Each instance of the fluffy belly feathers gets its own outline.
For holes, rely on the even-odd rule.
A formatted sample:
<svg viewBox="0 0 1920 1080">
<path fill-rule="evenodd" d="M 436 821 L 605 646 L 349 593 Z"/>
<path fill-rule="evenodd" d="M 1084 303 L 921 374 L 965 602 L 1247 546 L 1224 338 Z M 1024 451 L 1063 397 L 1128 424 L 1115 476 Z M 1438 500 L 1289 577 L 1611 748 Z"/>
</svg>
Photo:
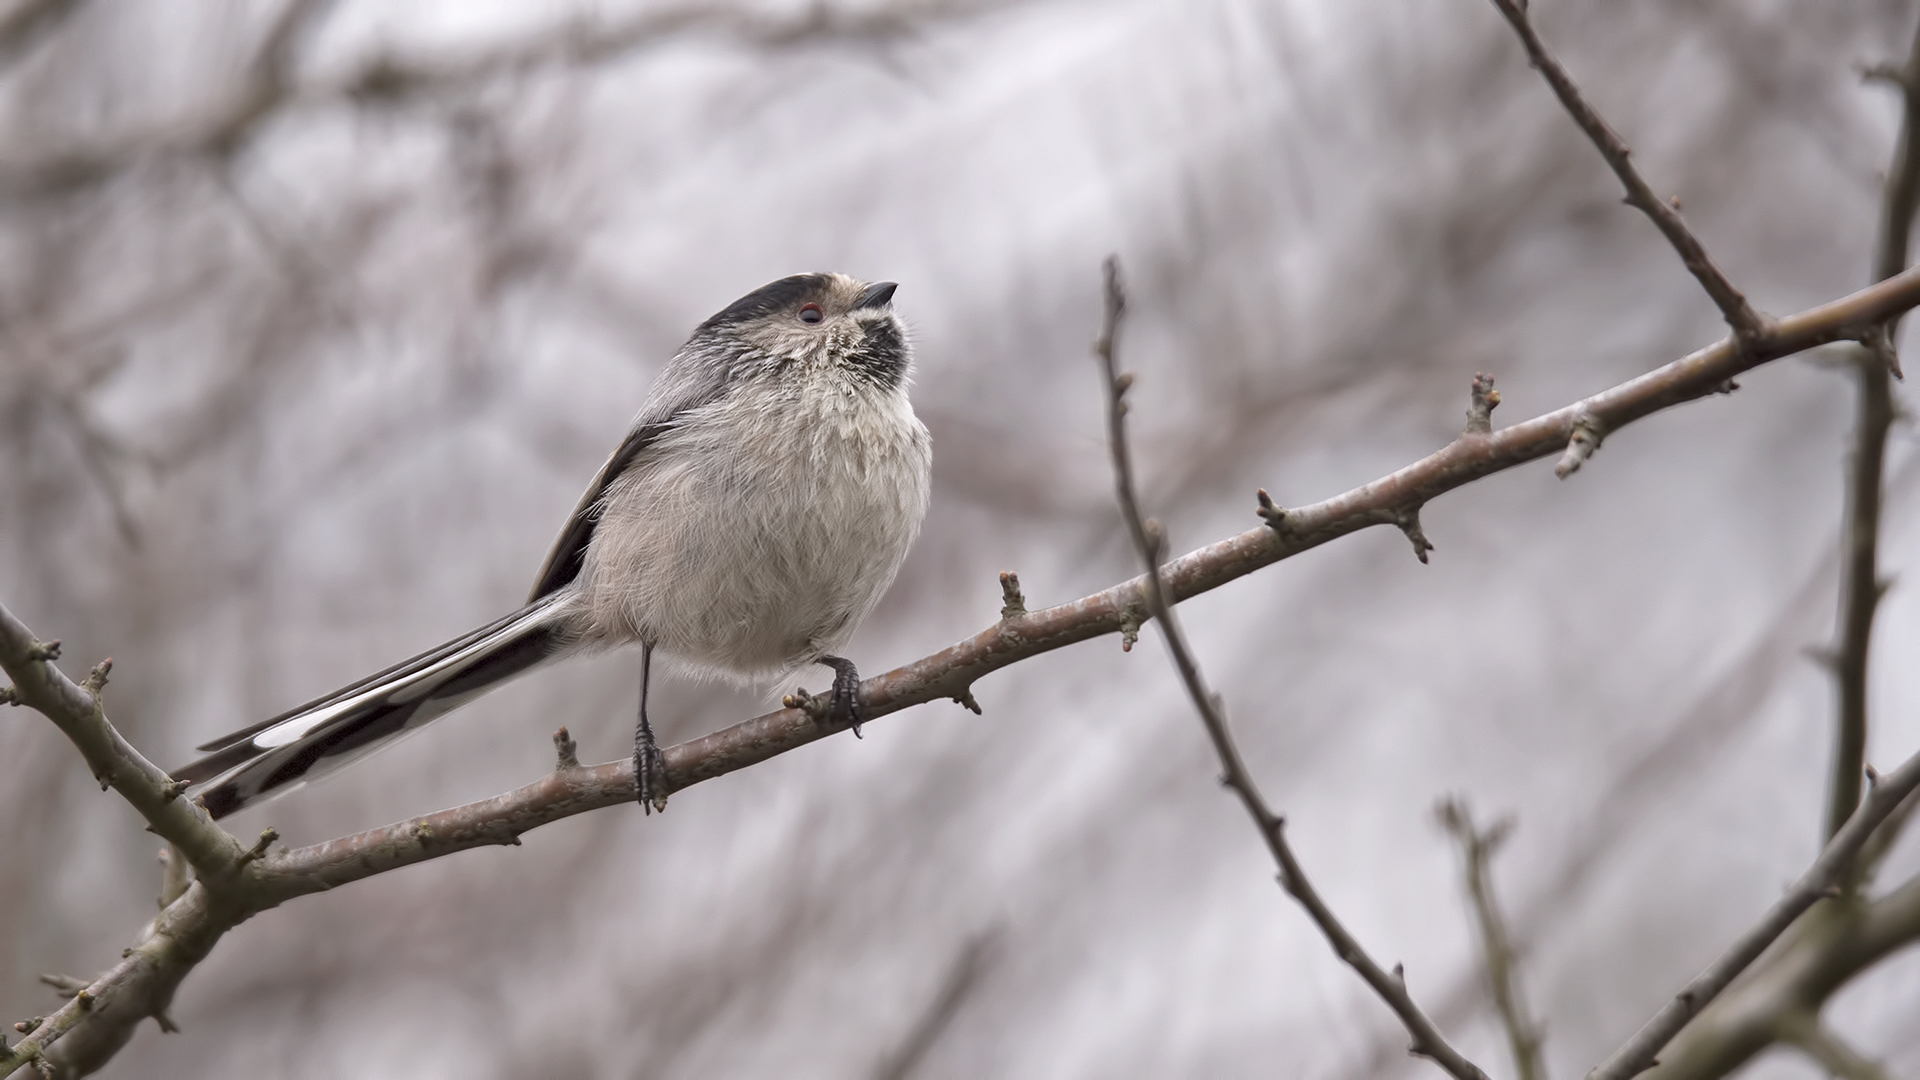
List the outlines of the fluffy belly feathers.
<svg viewBox="0 0 1920 1080">
<path fill-rule="evenodd" d="M 928 436 L 901 395 L 890 400 L 838 393 L 830 401 L 788 402 L 743 417 L 735 404 L 690 418 L 608 490 L 580 578 L 591 644 L 643 640 L 697 666 L 748 679 L 780 674 L 837 650 L 890 585 L 918 530 L 926 506 L 930 452 Z M 751 432 L 749 445 L 739 445 L 741 431 Z"/>
</svg>

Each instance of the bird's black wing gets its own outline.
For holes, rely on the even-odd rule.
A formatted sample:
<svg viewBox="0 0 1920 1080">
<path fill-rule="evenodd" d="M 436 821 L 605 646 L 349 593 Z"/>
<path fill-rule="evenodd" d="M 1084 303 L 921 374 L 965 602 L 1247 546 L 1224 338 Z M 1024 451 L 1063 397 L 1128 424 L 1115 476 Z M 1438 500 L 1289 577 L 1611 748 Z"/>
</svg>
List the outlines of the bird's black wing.
<svg viewBox="0 0 1920 1080">
<path fill-rule="evenodd" d="M 601 502 L 609 485 L 629 468 L 664 434 L 674 429 L 690 411 L 716 401 L 725 394 L 728 383 L 724 370 L 702 369 L 683 348 L 661 376 L 661 384 L 625 438 L 598 473 L 569 518 L 543 564 L 528 599 L 529 604 L 569 584 L 580 572 L 600 516 Z"/>
</svg>

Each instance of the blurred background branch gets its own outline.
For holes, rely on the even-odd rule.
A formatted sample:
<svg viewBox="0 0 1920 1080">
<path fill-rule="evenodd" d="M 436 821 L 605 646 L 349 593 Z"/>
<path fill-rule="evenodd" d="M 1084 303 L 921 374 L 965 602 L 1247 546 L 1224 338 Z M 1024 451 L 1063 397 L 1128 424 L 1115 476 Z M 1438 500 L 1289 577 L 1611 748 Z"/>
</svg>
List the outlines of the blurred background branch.
<svg viewBox="0 0 1920 1080">
<path fill-rule="evenodd" d="M 1548 1080 L 1541 1053 L 1545 1033 L 1528 1010 L 1520 979 L 1518 958 L 1491 878 L 1491 860 L 1513 831 L 1512 818 L 1504 818 L 1483 831 L 1475 824 L 1465 800 L 1446 798 L 1436 808 L 1436 818 L 1455 840 L 1460 853 L 1463 884 L 1473 919 L 1474 929 L 1483 957 L 1488 990 L 1505 1029 L 1518 1080 Z"/>
</svg>

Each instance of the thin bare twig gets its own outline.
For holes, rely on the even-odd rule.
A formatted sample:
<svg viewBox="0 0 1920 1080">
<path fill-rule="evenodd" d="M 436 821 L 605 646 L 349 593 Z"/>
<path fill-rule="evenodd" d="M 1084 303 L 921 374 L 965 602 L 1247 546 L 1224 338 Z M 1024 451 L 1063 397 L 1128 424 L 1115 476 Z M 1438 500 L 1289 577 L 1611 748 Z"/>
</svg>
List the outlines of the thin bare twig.
<svg viewBox="0 0 1920 1080">
<path fill-rule="evenodd" d="M 1799 1048 L 1839 1080 L 1893 1080 L 1893 1076 L 1878 1063 L 1862 1055 L 1820 1022 L 1817 1015 L 1799 1016 L 1784 1028 L 1783 1040 Z"/>
<path fill-rule="evenodd" d="M 1888 817 L 1863 850 L 1860 859 L 1860 878 L 1855 887 L 1863 888 L 1867 887 L 1887 855 L 1893 850 L 1906 827 L 1920 808 L 1920 795 L 1910 797 Z"/>
<path fill-rule="evenodd" d="M 1627 1080 L 1652 1067 L 1660 1050 L 1805 912 L 1821 900 L 1837 896 L 1852 870 L 1854 860 L 1873 832 L 1920 784 L 1920 754 L 1916 754 L 1891 774 L 1871 783 L 1865 800 L 1806 871 L 1755 925 L 1742 934 L 1728 949 L 1676 995 L 1628 1041 L 1588 1075 L 1588 1080 Z"/>
<path fill-rule="evenodd" d="M 1843 570 L 1836 638 L 1830 657 L 1837 693 L 1835 740 L 1826 819 L 1826 835 L 1833 835 L 1858 804 L 1868 729 L 1869 662 L 1874 615 L 1888 584 L 1879 574 L 1877 563 L 1886 440 L 1894 417 L 1891 381 L 1899 369 L 1895 347 L 1899 316 L 1887 319 L 1873 339 L 1878 347 L 1858 349 L 1854 357 L 1858 387 L 1854 445 L 1850 454 L 1843 525 Z M 1917 203 L 1920 199 L 1920 53 L 1920 31 L 1916 33 L 1905 68 L 1893 80 L 1903 95 L 1902 121 L 1884 192 L 1880 230 L 1873 266 L 1874 281 L 1884 280 L 1905 271 Z"/>
<path fill-rule="evenodd" d="M 1889 173 L 1885 184 L 1881 223 L 1873 269 L 1874 279 L 1878 281 L 1893 277 L 1906 269 L 1913 222 L 1920 203 L 1920 132 L 1915 132 L 1916 116 L 1920 114 L 1920 31 L 1916 31 L 1906 64 L 1891 81 L 1902 92 L 1902 123 Z M 1887 320 L 1890 328 L 1897 325 L 1899 318 L 1895 316 Z"/>
<path fill-rule="evenodd" d="M 1387 973 L 1366 952 L 1333 913 L 1305 875 L 1286 838 L 1284 820 L 1270 810 L 1242 758 L 1225 717 L 1223 700 L 1208 688 L 1197 661 L 1186 642 L 1160 571 L 1165 538 L 1158 522 L 1145 519 L 1138 506 L 1125 427 L 1126 393 L 1134 378 L 1118 370 L 1114 346 L 1125 305 L 1117 259 L 1109 257 L 1104 266 L 1105 320 L 1094 350 L 1102 365 L 1107 399 L 1107 423 L 1117 498 L 1132 541 L 1146 568 L 1142 592 L 1149 612 L 1162 630 L 1172 660 L 1209 736 L 1223 769 L 1222 783 L 1235 793 L 1267 845 L 1280 870 L 1280 883 L 1306 910 L 1341 960 L 1351 966 L 1402 1021 L 1411 1038 L 1410 1053 L 1430 1059 L 1458 1080 L 1487 1080 L 1484 1073 L 1453 1048 L 1411 997 L 1400 964 Z"/>
<path fill-rule="evenodd" d="M 1491 860 L 1511 833 L 1512 819 L 1503 819 L 1484 831 L 1475 824 L 1465 800 L 1448 797 L 1436 809 L 1436 818 L 1456 839 L 1462 858 L 1463 882 L 1473 914 L 1485 963 L 1489 990 L 1506 1031 L 1519 1080 L 1548 1080 L 1542 1056 L 1542 1030 L 1527 1008 L 1518 973 L 1519 958 L 1511 942 L 1505 917 L 1492 884 Z"/>
<path fill-rule="evenodd" d="M 1532 26 L 1525 0 L 1492 0 L 1520 38 L 1533 66 L 1539 70 L 1571 117 L 1592 142 L 1626 188 L 1626 203 L 1642 211 L 1659 229 L 1718 308 L 1740 342 L 1750 344 L 1763 340 L 1772 329 L 1769 320 L 1757 311 L 1717 265 L 1684 222 L 1676 205 L 1660 198 L 1632 164 L 1628 145 L 1585 98 L 1559 61 L 1548 50 Z"/>
<path fill-rule="evenodd" d="M 1836 686 L 1835 738 L 1823 835 L 1831 836 L 1842 826 L 1859 802 L 1868 730 L 1869 664 L 1873 623 L 1877 607 L 1889 583 L 1879 575 L 1877 561 L 1887 436 L 1894 417 L 1890 374 L 1884 362 L 1863 348 L 1855 365 L 1858 387 L 1854 445 L 1849 456 L 1843 527 L 1842 569 L 1836 643 L 1828 657 Z"/>
<path fill-rule="evenodd" d="M 1913 878 L 1883 896 L 1868 900 L 1858 891 L 1810 911 L 1722 996 L 1659 1052 L 1660 1063 L 1648 1076 L 1665 1080 L 1730 1076 L 1773 1044 L 1796 1041 L 1832 997 L 1862 973 L 1911 945 L 1920 935 L 1920 878 Z"/>
</svg>

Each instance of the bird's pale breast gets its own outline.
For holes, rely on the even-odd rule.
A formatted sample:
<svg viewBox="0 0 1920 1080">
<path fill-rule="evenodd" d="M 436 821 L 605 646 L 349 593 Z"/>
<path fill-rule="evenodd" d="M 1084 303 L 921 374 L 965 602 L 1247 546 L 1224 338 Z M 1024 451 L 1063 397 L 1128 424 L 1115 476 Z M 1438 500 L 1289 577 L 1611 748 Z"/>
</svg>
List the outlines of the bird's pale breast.
<svg viewBox="0 0 1920 1080">
<path fill-rule="evenodd" d="M 927 502 L 931 443 L 903 393 L 857 393 L 837 379 L 799 380 L 784 394 L 737 397 L 694 411 L 609 488 L 582 573 L 592 637 L 609 643 L 644 639 L 687 662 L 745 678 L 779 674 L 839 649 L 890 585 L 918 530 Z"/>
</svg>

